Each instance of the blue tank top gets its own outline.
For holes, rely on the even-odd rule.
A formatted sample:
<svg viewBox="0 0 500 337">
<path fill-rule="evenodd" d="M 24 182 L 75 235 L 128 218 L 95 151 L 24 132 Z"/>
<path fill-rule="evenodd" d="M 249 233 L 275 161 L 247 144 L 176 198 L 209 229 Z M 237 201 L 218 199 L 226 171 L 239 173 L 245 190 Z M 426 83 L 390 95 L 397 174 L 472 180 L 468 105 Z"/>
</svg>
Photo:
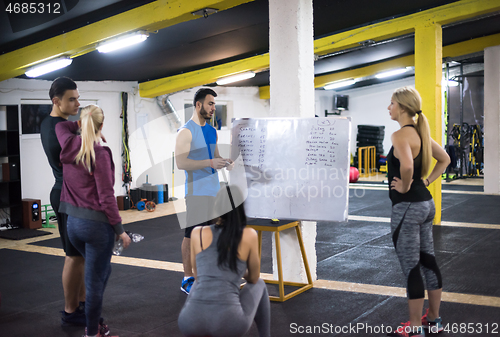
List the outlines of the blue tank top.
<svg viewBox="0 0 500 337">
<path fill-rule="evenodd" d="M 203 127 L 197 124 L 193 120 L 189 120 L 185 125 L 181 127 L 190 130 L 192 137 L 188 158 L 194 160 L 200 160 L 211 159 L 214 157 L 214 153 L 217 141 L 216 129 L 207 123 Z M 220 188 L 219 180 L 217 171 L 208 166 L 199 170 L 185 171 L 186 178 L 185 187 L 185 192 L 186 196 L 216 196 L 216 195 Z"/>
</svg>

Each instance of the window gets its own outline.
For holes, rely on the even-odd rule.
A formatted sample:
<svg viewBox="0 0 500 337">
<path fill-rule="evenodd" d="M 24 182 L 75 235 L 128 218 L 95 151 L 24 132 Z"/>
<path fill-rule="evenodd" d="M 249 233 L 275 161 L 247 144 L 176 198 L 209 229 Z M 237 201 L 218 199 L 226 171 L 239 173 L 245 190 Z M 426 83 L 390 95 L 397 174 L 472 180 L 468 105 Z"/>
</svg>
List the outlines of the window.
<svg viewBox="0 0 500 337">
<path fill-rule="evenodd" d="M 49 115 L 52 109 L 52 104 L 21 104 L 21 119 L 22 133 L 23 135 L 34 134 L 39 134 L 42 121 Z"/>
<path fill-rule="evenodd" d="M 40 127 L 43 120 L 48 116 L 49 116 L 52 110 L 52 102 L 49 100 L 23 100 L 21 103 L 21 133 L 23 138 L 40 138 Z M 90 104 L 98 105 L 96 100 L 79 100 L 81 105 L 77 115 L 69 116 L 68 120 L 72 121 L 76 121 L 80 119 L 80 113 L 82 108 Z"/>
<path fill-rule="evenodd" d="M 228 117 L 227 119 L 228 114 L 227 103 L 220 103 L 216 105 L 215 120 L 213 117 L 209 124 L 214 126 L 218 131 L 222 128 L 226 128 L 228 125 Z M 192 117 L 194 109 L 192 103 L 184 103 L 184 111 L 185 123 Z"/>
</svg>

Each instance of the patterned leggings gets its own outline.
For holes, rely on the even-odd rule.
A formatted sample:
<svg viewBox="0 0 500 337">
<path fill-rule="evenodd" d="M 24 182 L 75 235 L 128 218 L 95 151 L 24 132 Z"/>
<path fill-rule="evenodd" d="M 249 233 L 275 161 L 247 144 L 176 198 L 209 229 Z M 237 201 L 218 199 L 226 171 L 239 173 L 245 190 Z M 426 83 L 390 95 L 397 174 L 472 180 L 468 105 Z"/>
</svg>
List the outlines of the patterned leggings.
<svg viewBox="0 0 500 337">
<path fill-rule="evenodd" d="M 424 282 L 422 276 L 422 272 L 424 273 L 426 285 L 428 290 L 436 290 L 442 288 L 442 278 L 434 254 L 432 227 L 432 223 L 435 213 L 435 208 L 433 200 L 418 202 L 402 202 L 394 205 L 392 209 L 391 222 L 392 238 L 402 269 L 407 281 L 407 297 L 410 299 L 417 299 L 424 298 Z"/>
</svg>

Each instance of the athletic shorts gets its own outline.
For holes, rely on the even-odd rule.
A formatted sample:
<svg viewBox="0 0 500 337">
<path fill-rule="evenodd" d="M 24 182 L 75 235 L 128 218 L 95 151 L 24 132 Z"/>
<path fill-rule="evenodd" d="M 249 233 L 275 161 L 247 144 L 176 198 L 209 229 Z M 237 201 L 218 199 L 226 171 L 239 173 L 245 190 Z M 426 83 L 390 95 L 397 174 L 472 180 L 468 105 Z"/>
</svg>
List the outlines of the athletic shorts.
<svg viewBox="0 0 500 337">
<path fill-rule="evenodd" d="M 209 196 L 193 196 L 189 195 L 185 197 L 186 207 L 186 221 L 187 225 L 185 229 L 185 237 L 190 239 L 192 230 L 197 226 L 202 225 L 209 225 L 211 224 L 213 209 L 215 202 L 215 197 Z"/>
<path fill-rule="evenodd" d="M 73 245 L 70 241 L 67 232 L 67 218 L 68 218 L 67 214 L 61 213 L 58 212 L 60 204 L 61 189 L 52 189 L 50 195 L 50 200 L 52 208 L 56 215 L 57 219 L 60 236 L 62 242 L 63 248 L 67 256 L 82 256 L 80 253 Z"/>
</svg>

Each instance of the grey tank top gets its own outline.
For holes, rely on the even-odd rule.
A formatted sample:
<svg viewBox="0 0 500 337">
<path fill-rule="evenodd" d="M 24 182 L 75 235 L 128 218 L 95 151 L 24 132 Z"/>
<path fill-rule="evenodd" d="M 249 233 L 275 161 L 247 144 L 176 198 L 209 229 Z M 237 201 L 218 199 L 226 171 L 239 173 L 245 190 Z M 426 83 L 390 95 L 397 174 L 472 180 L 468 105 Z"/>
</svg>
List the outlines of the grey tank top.
<svg viewBox="0 0 500 337">
<path fill-rule="evenodd" d="M 237 258 L 237 273 L 233 272 L 228 267 L 220 268 L 217 263 L 218 256 L 217 247 L 217 243 L 221 230 L 217 225 L 211 225 L 212 235 L 212 241 L 208 247 L 202 246 L 204 250 L 196 255 L 196 260 L 197 278 L 191 292 L 188 297 L 189 301 L 227 303 L 240 304 L 239 295 L 241 280 L 247 268 L 247 262 Z"/>
</svg>

